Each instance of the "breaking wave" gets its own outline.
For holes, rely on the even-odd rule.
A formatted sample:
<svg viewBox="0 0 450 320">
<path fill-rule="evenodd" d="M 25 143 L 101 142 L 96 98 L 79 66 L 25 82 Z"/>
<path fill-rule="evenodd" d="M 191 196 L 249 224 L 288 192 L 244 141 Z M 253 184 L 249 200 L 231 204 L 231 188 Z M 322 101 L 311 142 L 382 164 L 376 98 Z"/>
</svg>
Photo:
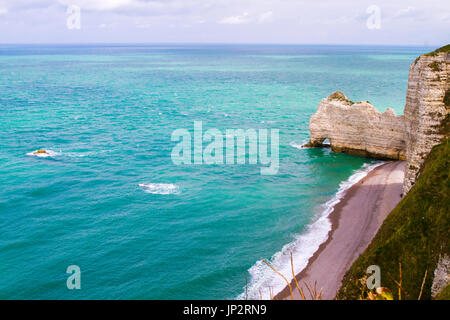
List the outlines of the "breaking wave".
<svg viewBox="0 0 450 320">
<path fill-rule="evenodd" d="M 144 192 L 154 194 L 168 195 L 169 194 L 176 194 L 180 193 L 179 187 L 178 186 L 174 184 L 154 183 L 150 183 L 148 184 L 139 184 L 139 186 Z"/>
<path fill-rule="evenodd" d="M 348 189 L 367 175 L 370 171 L 384 163 L 380 161 L 370 164 L 364 164 L 362 168 L 358 170 L 347 180 L 341 183 L 337 192 L 330 200 L 323 205 L 323 209 L 316 220 L 306 227 L 305 231 L 295 236 L 293 241 L 287 244 L 278 252 L 273 255 L 269 262 L 280 272 L 290 280 L 292 280 L 292 273 L 290 257 L 290 253 L 292 252 L 294 264 L 294 271 L 296 275 L 303 270 L 307 265 L 309 260 L 319 248 L 327 239 L 332 226 L 331 222 L 328 216 L 334 210 L 334 206 L 342 199 Z M 275 295 L 284 289 L 286 285 L 285 281 L 278 275 L 259 260 L 248 270 L 250 275 L 250 282 L 247 289 L 248 299 L 258 299 L 262 296 L 263 299 L 270 299 L 270 289 Z M 245 299 L 245 287 L 244 293 L 240 294 L 236 299 Z"/>
</svg>

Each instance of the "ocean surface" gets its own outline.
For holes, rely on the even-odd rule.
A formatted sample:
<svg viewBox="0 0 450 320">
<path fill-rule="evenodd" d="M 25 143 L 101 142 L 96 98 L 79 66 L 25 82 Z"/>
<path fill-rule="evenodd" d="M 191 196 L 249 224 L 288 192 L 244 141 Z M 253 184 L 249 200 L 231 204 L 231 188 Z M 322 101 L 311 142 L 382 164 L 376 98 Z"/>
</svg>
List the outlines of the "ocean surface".
<svg viewBox="0 0 450 320">
<path fill-rule="evenodd" d="M 409 65 L 419 55 L 433 48 L 397 47 L 259 45 L 174 45 L 0 45 L 0 299 L 224 299 L 245 298 L 246 281 L 248 298 L 266 297 L 284 287 L 284 281 L 260 261 L 267 258 L 282 272 L 290 276 L 289 252 L 293 252 L 296 273 L 300 271 L 325 237 L 330 226 L 326 216 L 345 189 L 378 163 L 361 157 L 332 153 L 326 149 L 300 149 L 308 139 L 308 123 L 320 100 L 339 89 L 353 101 L 368 100 L 382 112 L 389 106 L 401 114 L 405 101 Z M 259 165 L 174 165 L 170 152 L 176 144 L 170 137 L 175 129 L 193 130 L 194 120 L 202 120 L 204 129 L 280 129 L 280 167 L 277 175 L 262 176 Z M 81 290 L 69 290 L 66 285 L 70 264 L 81 268 Z M 50 150 L 50 157 L 37 157 L 31 153 L 40 148 Z"/>
</svg>

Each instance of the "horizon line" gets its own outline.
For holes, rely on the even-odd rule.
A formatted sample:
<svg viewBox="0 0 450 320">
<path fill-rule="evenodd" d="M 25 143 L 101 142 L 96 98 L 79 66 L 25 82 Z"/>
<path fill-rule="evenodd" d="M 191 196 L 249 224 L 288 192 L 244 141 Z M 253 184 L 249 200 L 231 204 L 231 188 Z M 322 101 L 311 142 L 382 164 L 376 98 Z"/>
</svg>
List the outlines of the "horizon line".
<svg viewBox="0 0 450 320">
<path fill-rule="evenodd" d="M 377 46 L 396 47 L 436 47 L 434 46 L 441 47 L 447 44 L 374 44 L 352 43 L 285 43 L 271 42 L 273 43 L 265 42 L 108 42 L 94 41 L 92 42 L 4 42 L 6 43 L 0 42 L 0 45 L 275 45 L 298 46 L 364 46 L 373 47 Z"/>
</svg>

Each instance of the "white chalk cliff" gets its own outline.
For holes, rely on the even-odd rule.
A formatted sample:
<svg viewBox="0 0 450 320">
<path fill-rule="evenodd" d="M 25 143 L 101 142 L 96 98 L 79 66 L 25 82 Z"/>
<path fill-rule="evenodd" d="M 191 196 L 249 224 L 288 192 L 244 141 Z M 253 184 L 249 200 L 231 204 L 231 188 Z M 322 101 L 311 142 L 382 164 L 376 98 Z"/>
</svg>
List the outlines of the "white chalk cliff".
<svg viewBox="0 0 450 320">
<path fill-rule="evenodd" d="M 406 151 L 407 165 L 405 173 L 405 180 L 403 189 L 404 193 L 408 192 L 415 182 L 426 157 L 434 146 L 440 143 L 447 134 L 444 123 L 448 118 L 450 106 L 445 104 L 450 98 L 450 80 L 449 76 L 450 66 L 450 55 L 447 48 L 447 52 L 434 52 L 420 56 L 415 62 L 411 64 L 409 72 L 408 87 L 404 112 L 406 133 Z"/>
<path fill-rule="evenodd" d="M 403 160 L 407 161 L 403 190 L 406 194 L 415 183 L 425 159 L 433 147 L 441 142 L 448 134 L 450 87 L 450 44 L 433 52 L 420 56 L 410 67 L 404 115 L 396 115 L 392 109 L 388 109 L 382 114 L 368 102 L 353 103 L 342 93 L 337 91 L 321 101 L 316 112 L 310 119 L 310 142 L 304 147 L 322 147 L 325 139 L 329 139 L 331 150 L 338 152 L 343 152 L 381 159 Z"/>
</svg>

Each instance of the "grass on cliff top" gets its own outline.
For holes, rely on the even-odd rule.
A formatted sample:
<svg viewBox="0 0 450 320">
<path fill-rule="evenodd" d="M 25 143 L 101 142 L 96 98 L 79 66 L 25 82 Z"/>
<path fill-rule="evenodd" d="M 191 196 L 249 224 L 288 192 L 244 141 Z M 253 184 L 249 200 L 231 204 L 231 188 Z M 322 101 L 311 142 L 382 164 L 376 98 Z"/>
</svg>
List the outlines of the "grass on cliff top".
<svg viewBox="0 0 450 320">
<path fill-rule="evenodd" d="M 415 185 L 406 196 L 388 216 L 370 245 L 354 263 L 343 279 L 343 283 L 336 299 L 358 299 L 361 293 L 361 286 L 359 280 L 365 276 L 367 267 L 371 265 L 378 265 L 381 269 L 381 286 L 389 288 L 394 294 L 394 298 L 398 300 L 397 281 L 402 278 L 402 299 L 417 299 L 421 291 L 421 287 L 426 271 L 427 275 L 424 283 L 422 299 L 431 299 L 431 287 L 435 270 L 440 254 L 450 253 L 449 235 L 450 225 L 449 198 L 450 192 L 449 171 L 450 165 L 450 145 L 447 137 L 440 145 L 433 148 L 426 160 L 420 175 Z M 402 274 L 400 277 L 399 262 L 402 267 Z"/>
<path fill-rule="evenodd" d="M 443 46 L 431 52 L 424 54 L 423 55 L 424 56 L 436 56 L 440 53 L 445 52 L 450 52 L 450 44 Z M 417 63 L 422 55 L 417 57 L 414 63 L 414 64 Z"/>
<path fill-rule="evenodd" d="M 435 56 L 442 52 L 450 52 L 450 44 L 448 44 L 435 50 L 431 52 L 424 54 L 426 56 Z"/>
<path fill-rule="evenodd" d="M 340 91 L 336 91 L 329 95 L 328 99 L 333 100 L 335 100 L 347 102 L 351 104 L 352 104 L 356 103 L 348 99 L 345 95 L 345 94 Z"/>
</svg>

